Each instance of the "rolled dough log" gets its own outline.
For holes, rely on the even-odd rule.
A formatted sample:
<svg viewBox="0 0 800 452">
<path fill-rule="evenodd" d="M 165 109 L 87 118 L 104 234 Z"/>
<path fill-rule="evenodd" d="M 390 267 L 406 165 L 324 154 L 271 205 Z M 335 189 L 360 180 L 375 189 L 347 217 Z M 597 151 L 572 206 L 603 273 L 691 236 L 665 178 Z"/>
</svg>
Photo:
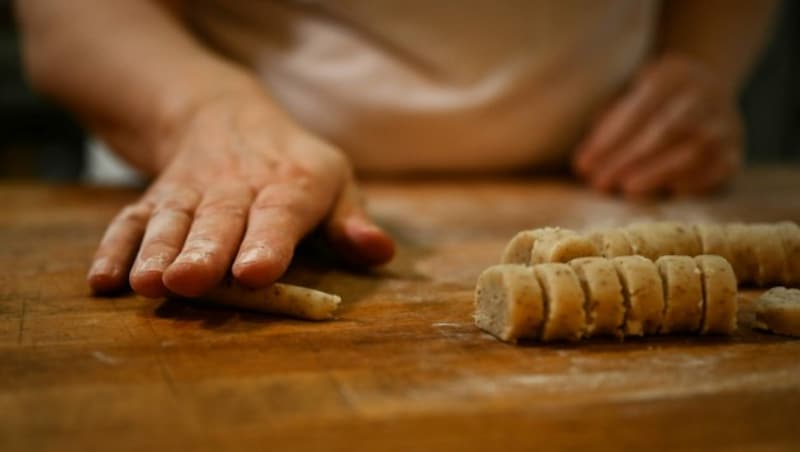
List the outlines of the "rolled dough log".
<svg viewBox="0 0 800 452">
<path fill-rule="evenodd" d="M 708 255 L 702 255 L 694 258 L 701 272 L 703 295 L 705 301 L 703 317 L 700 332 L 704 334 L 731 334 L 736 330 L 737 314 L 737 281 L 733 269 L 728 261 L 720 256 Z"/>
<path fill-rule="evenodd" d="M 728 243 L 731 249 L 731 258 L 730 262 L 735 273 L 736 277 L 739 282 L 753 282 L 758 272 L 758 263 L 756 259 L 756 236 L 752 234 L 751 227 L 742 223 L 730 223 L 725 226 L 725 232 Z"/>
<path fill-rule="evenodd" d="M 785 284 L 793 286 L 800 286 L 800 226 L 792 222 L 782 222 L 777 224 L 777 230 L 782 240 L 786 261 L 786 273 L 784 279 Z"/>
<path fill-rule="evenodd" d="M 607 258 L 612 258 L 620 256 L 626 256 L 633 255 L 633 249 L 624 231 L 620 229 L 611 229 L 607 230 L 594 232 L 590 235 L 590 239 L 594 242 L 601 255 Z"/>
<path fill-rule="evenodd" d="M 587 237 L 568 229 L 554 228 L 548 228 L 541 230 L 537 235 L 532 250 L 530 262 L 531 265 L 554 262 L 566 263 L 575 258 L 581 257 L 596 256 L 600 255 L 597 248 L 593 242 Z"/>
<path fill-rule="evenodd" d="M 700 328 L 703 312 L 703 298 L 701 273 L 692 257 L 686 256 L 662 256 L 656 262 L 663 284 L 665 307 L 660 333 L 695 332 Z"/>
<path fill-rule="evenodd" d="M 228 280 L 220 286 L 198 300 L 208 303 L 229 306 L 273 314 L 279 314 L 307 320 L 321 320 L 330 319 L 341 301 L 341 297 L 320 291 L 298 286 L 280 283 L 276 283 L 266 288 L 258 289 L 249 289 Z"/>
<path fill-rule="evenodd" d="M 752 246 L 755 252 L 754 257 L 756 261 L 757 267 L 754 277 L 754 281 L 756 285 L 761 287 L 770 284 L 778 284 L 783 283 L 786 277 L 787 261 L 781 236 L 777 226 L 773 224 L 752 224 L 750 228 Z"/>
<path fill-rule="evenodd" d="M 654 334 L 659 331 L 662 321 L 664 305 L 662 282 L 655 264 L 650 260 L 641 256 L 625 256 L 614 258 L 613 262 L 622 284 L 626 310 L 624 330 L 626 335 L 640 336 L 644 334 Z"/>
<path fill-rule="evenodd" d="M 762 329 L 768 330 L 778 334 L 800 337 L 800 290 L 796 289 L 788 289 L 784 287 L 775 287 L 764 293 L 756 302 L 756 327 Z"/>
<path fill-rule="evenodd" d="M 585 312 L 587 317 L 586 336 L 612 335 L 618 337 L 622 337 L 625 312 L 622 286 L 613 264 L 610 260 L 600 257 L 586 257 L 573 260 L 568 263 L 577 275 L 586 298 Z"/>
<path fill-rule="evenodd" d="M 531 267 L 517 264 L 505 264 L 490 267 L 481 274 L 476 287 L 475 298 L 475 322 L 477 326 L 504 341 L 515 342 L 519 338 L 539 338 L 544 315 L 544 304 L 542 291 Z"/>
<path fill-rule="evenodd" d="M 586 325 L 584 306 L 585 299 L 584 294 L 577 276 L 568 264 L 560 263 L 545 263 L 533 267 L 537 279 L 543 290 L 545 305 L 545 321 L 541 338 L 545 342 L 558 340 L 577 341 L 583 336 Z"/>
</svg>

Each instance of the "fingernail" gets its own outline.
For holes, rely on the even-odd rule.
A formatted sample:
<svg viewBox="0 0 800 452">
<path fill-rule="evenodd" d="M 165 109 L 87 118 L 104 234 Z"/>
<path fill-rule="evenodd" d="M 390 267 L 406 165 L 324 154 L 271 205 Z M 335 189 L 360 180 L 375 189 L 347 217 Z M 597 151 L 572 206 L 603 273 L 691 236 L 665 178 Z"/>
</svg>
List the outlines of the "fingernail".
<svg viewBox="0 0 800 452">
<path fill-rule="evenodd" d="M 350 237 L 358 237 L 366 235 L 370 235 L 383 234 L 383 230 L 378 227 L 377 225 L 370 223 L 358 218 L 351 218 L 346 221 L 345 226 L 345 230 L 349 238 Z"/>
<path fill-rule="evenodd" d="M 248 264 L 256 262 L 262 262 L 268 260 L 272 258 L 274 254 L 270 248 L 264 247 L 255 247 L 247 250 L 241 253 L 239 257 L 235 260 L 237 264 Z"/>
<path fill-rule="evenodd" d="M 101 275 L 113 275 L 115 268 L 111 261 L 107 258 L 101 258 L 94 261 L 87 275 L 90 278 L 94 276 Z"/>
<path fill-rule="evenodd" d="M 213 255 L 210 251 L 201 251 L 190 251 L 182 253 L 175 260 L 172 264 L 195 264 L 200 263 L 200 264 L 208 262 Z"/>
<path fill-rule="evenodd" d="M 136 268 L 135 273 L 143 273 L 153 271 L 163 271 L 167 267 L 169 263 L 167 257 L 162 255 L 157 255 L 149 258 L 143 262 Z"/>
</svg>

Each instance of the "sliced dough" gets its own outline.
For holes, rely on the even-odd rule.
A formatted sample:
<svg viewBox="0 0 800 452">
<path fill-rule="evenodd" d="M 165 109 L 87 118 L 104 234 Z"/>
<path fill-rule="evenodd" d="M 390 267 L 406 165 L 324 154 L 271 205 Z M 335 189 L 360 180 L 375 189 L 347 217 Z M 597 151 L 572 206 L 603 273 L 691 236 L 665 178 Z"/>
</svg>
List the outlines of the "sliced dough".
<svg viewBox="0 0 800 452">
<path fill-rule="evenodd" d="M 754 257 L 756 261 L 757 267 L 754 277 L 754 282 L 761 287 L 775 283 L 781 283 L 784 281 L 787 264 L 783 243 L 777 227 L 773 224 L 754 224 L 750 226 L 751 241 L 755 253 Z"/>
<path fill-rule="evenodd" d="M 701 272 L 703 286 L 704 308 L 703 320 L 700 332 L 704 334 L 731 334 L 736 330 L 737 314 L 737 281 L 733 269 L 728 261 L 721 256 L 707 255 L 695 256 L 695 260 Z"/>
<path fill-rule="evenodd" d="M 520 338 L 538 338 L 544 316 L 544 307 L 542 291 L 531 267 L 522 265 L 506 264 L 489 267 L 480 276 L 476 287 L 475 298 L 475 322 L 477 326 L 504 341 L 515 342 Z"/>
<path fill-rule="evenodd" d="M 599 231 L 592 233 L 590 238 L 595 244 L 601 255 L 607 258 L 612 258 L 620 256 L 626 256 L 633 255 L 633 249 L 624 231 L 620 229 L 608 229 L 610 230 Z"/>
<path fill-rule="evenodd" d="M 725 226 L 725 233 L 731 252 L 731 263 L 737 279 L 740 283 L 749 282 L 753 282 L 758 272 L 758 263 L 756 260 L 756 243 L 757 237 L 753 235 L 750 226 L 740 223 L 730 223 Z"/>
<path fill-rule="evenodd" d="M 598 256 L 599 253 L 594 243 L 588 238 L 569 229 L 553 228 L 547 228 L 540 231 L 537 235 L 532 250 L 530 262 L 531 265 L 553 262 L 559 262 L 564 263 L 576 258 L 581 257 Z"/>
<path fill-rule="evenodd" d="M 587 319 L 586 336 L 612 335 L 622 338 L 625 311 L 622 287 L 614 266 L 610 260 L 600 257 L 586 257 L 573 260 L 569 263 L 578 277 L 586 298 L 585 308 Z"/>
<path fill-rule="evenodd" d="M 654 260 L 661 256 L 674 254 L 675 242 L 671 234 L 671 228 L 665 223 L 654 223 L 640 223 L 629 226 L 628 228 L 631 234 L 637 234 L 643 240 L 644 244 L 638 244 L 641 252 L 637 253 Z"/>
<path fill-rule="evenodd" d="M 545 302 L 545 321 L 541 338 L 544 341 L 566 340 L 571 341 L 578 341 L 584 334 L 586 323 L 584 305 L 585 297 L 577 276 L 568 264 L 560 263 L 545 263 L 533 267 L 536 276 L 543 290 Z"/>
<path fill-rule="evenodd" d="M 696 224 L 693 228 L 700 241 L 701 248 L 700 253 L 696 254 L 715 255 L 721 256 L 730 262 L 733 262 L 733 256 L 724 225 L 718 224 Z"/>
<path fill-rule="evenodd" d="M 667 237 L 671 244 L 671 250 L 670 254 L 675 255 L 695 256 L 703 254 L 701 242 L 695 229 L 690 225 L 674 222 L 663 222 L 659 224 L 663 234 Z"/>
<path fill-rule="evenodd" d="M 694 332 L 699 330 L 703 312 L 703 297 L 701 276 L 694 259 L 688 256 L 662 256 L 656 262 L 663 284 L 665 307 L 661 333 Z"/>
<path fill-rule="evenodd" d="M 659 255 L 658 250 L 655 243 L 653 243 L 647 238 L 649 227 L 647 223 L 637 223 L 624 228 L 623 231 L 632 247 L 633 255 L 638 255 L 643 256 L 651 260 L 655 260 Z"/>
<path fill-rule="evenodd" d="M 518 233 L 511 239 L 504 250 L 501 260 L 503 264 L 521 264 L 528 265 L 531 259 L 531 255 L 533 247 L 540 230 L 526 230 Z"/>
<path fill-rule="evenodd" d="M 756 327 L 771 331 L 778 334 L 800 337 L 800 290 L 796 289 L 788 289 L 784 287 L 775 287 L 764 293 L 756 302 Z"/>
<path fill-rule="evenodd" d="M 258 289 L 250 289 L 234 283 L 230 279 L 198 300 L 208 303 L 235 307 L 268 313 L 285 315 L 301 319 L 312 320 L 319 320 L 330 319 L 341 301 L 341 297 L 320 291 L 298 286 L 280 283 L 276 283 L 266 288 Z"/>
<path fill-rule="evenodd" d="M 662 321 L 664 302 L 661 278 L 655 265 L 652 261 L 640 256 L 625 256 L 612 259 L 622 284 L 626 307 L 625 324 L 624 329 L 626 335 L 633 335 L 640 336 L 644 334 L 654 334 L 659 331 Z"/>
<path fill-rule="evenodd" d="M 792 222 L 781 222 L 776 225 L 778 233 L 782 240 L 786 261 L 786 265 L 784 277 L 784 284 L 795 286 L 800 286 L 800 226 Z"/>
</svg>

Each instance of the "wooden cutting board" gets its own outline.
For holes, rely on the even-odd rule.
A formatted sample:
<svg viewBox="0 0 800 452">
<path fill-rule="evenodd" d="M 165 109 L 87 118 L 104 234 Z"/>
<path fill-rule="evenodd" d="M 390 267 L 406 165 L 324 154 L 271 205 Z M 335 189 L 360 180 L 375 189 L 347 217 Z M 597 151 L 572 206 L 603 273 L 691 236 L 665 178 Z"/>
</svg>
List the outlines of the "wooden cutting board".
<svg viewBox="0 0 800 452">
<path fill-rule="evenodd" d="M 398 182 L 366 185 L 371 210 L 399 241 L 398 257 L 386 268 L 367 273 L 350 272 L 308 245 L 287 280 L 340 294 L 344 301 L 335 321 L 313 323 L 129 295 L 112 298 L 90 298 L 84 279 L 88 261 L 108 219 L 137 193 L 118 190 L 12 184 L 0 185 L 0 415 L 0 450 L 219 450 L 271 449 L 380 450 L 525 450 L 555 448 L 606 449 L 800 449 L 800 341 L 749 330 L 748 307 L 756 291 L 743 292 L 743 329 L 732 338 L 660 337 L 627 341 L 601 340 L 574 345 L 503 344 L 473 327 L 472 290 L 479 271 L 498 261 L 503 245 L 519 229 L 549 225 L 584 228 L 619 225 L 642 218 L 699 221 L 800 221 L 800 169 L 766 168 L 747 172 L 729 192 L 711 199 L 645 203 L 631 203 L 590 193 L 567 182 L 511 180 Z"/>
</svg>

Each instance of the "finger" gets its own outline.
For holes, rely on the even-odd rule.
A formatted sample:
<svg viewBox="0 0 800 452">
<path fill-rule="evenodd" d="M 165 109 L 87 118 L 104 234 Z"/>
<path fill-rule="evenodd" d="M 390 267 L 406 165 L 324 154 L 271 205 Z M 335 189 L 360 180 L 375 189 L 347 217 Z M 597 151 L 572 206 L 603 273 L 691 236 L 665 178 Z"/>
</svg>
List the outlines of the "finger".
<svg viewBox="0 0 800 452">
<path fill-rule="evenodd" d="M 699 166 L 692 172 L 686 174 L 673 180 L 669 186 L 674 195 L 700 195 L 707 194 L 719 188 L 727 182 L 736 173 L 740 166 L 740 152 L 736 149 L 730 148 L 722 151 L 722 156 L 714 160 L 712 164 Z"/>
<path fill-rule="evenodd" d="M 344 259 L 356 265 L 371 266 L 381 265 L 390 261 L 394 254 L 394 242 L 390 236 L 371 220 L 365 209 L 354 180 L 351 177 L 348 181 L 339 198 L 331 216 L 326 225 L 326 234 L 331 244 Z"/>
<path fill-rule="evenodd" d="M 642 124 L 646 123 L 648 119 L 664 101 L 679 86 L 676 78 L 648 74 L 635 85 L 633 91 L 612 107 L 608 112 L 601 116 L 598 122 L 582 145 L 577 148 L 575 165 L 578 172 L 584 175 L 590 174 L 617 148 L 623 143 L 628 142 L 632 136 Z"/>
<path fill-rule="evenodd" d="M 163 282 L 163 274 L 167 267 L 175 260 L 183 246 L 192 222 L 195 209 L 200 199 L 200 195 L 194 190 L 176 187 L 171 187 L 163 190 L 163 198 L 157 202 L 147 226 L 138 255 L 131 271 L 130 280 L 131 287 L 138 293 L 147 297 L 155 298 L 167 295 L 167 290 Z"/>
<path fill-rule="evenodd" d="M 250 287 L 264 287 L 278 279 L 286 270 L 292 258 L 296 245 L 307 233 L 313 229 L 328 211 L 336 194 L 312 191 L 309 186 L 301 182 L 288 182 L 269 185 L 259 192 L 250 210 L 250 216 L 245 235 L 232 269 L 234 276 L 243 284 Z"/>
<path fill-rule="evenodd" d="M 127 275 L 143 235 L 151 210 L 151 204 L 144 202 L 140 202 L 126 207 L 112 220 L 105 233 L 95 254 L 91 268 L 88 273 L 87 280 L 93 292 L 98 293 L 106 293 L 116 291 L 125 287 Z"/>
<path fill-rule="evenodd" d="M 680 144 L 664 151 L 643 162 L 636 166 L 630 176 L 622 181 L 621 187 L 623 192 L 628 195 L 636 196 L 651 195 L 664 190 L 670 186 L 671 179 L 689 172 L 693 172 L 703 161 L 701 145 L 695 140 L 686 140 Z"/>
<path fill-rule="evenodd" d="M 231 185 L 211 187 L 204 195 L 194 214 L 194 218 L 184 245 L 174 262 L 167 267 L 163 275 L 163 283 L 167 289 L 182 296 L 193 297 L 204 294 L 222 281 L 230 266 L 244 232 L 250 205 L 252 201 L 252 191 L 244 185 L 232 184 Z"/>
<path fill-rule="evenodd" d="M 626 179 L 634 168 L 639 167 L 639 163 L 654 158 L 656 154 L 672 146 L 686 135 L 690 127 L 699 119 L 701 107 L 694 97 L 684 96 L 669 103 L 651 117 L 647 123 L 643 123 L 641 129 L 631 137 L 630 143 L 624 144 L 615 152 L 610 155 L 607 160 L 599 166 L 592 176 L 591 184 L 597 188 L 605 190 L 613 187 L 616 182 Z"/>
</svg>

